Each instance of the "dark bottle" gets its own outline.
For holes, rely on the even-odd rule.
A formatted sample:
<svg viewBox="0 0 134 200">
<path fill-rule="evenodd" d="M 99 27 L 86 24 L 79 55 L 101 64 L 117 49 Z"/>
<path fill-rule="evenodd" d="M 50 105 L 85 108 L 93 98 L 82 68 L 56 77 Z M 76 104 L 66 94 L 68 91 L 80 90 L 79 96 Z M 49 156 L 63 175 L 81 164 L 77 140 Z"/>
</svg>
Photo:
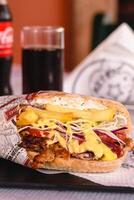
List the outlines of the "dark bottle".
<svg viewBox="0 0 134 200">
<path fill-rule="evenodd" d="M 4 95 L 8 95 L 12 94 L 12 91 L 10 83 L 10 76 L 11 68 L 13 57 L 13 48 L 12 50 L 13 44 L 13 33 L 12 20 L 12 16 L 6 0 L 0 0 L 0 96 Z"/>
</svg>

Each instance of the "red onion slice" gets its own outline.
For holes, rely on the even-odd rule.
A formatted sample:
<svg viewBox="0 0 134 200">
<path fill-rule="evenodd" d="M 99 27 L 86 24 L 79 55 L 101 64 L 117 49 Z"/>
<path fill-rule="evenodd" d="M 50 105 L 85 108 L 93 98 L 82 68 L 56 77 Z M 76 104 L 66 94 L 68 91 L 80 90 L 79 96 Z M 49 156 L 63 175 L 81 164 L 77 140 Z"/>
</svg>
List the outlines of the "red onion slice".
<svg viewBox="0 0 134 200">
<path fill-rule="evenodd" d="M 119 131 L 129 129 L 126 127 L 122 127 L 111 131 L 113 133 L 115 133 Z"/>
<path fill-rule="evenodd" d="M 80 141 L 85 141 L 85 139 L 84 135 L 75 133 L 73 133 L 72 138 L 76 139 Z"/>
<path fill-rule="evenodd" d="M 79 140 L 80 141 L 85 141 L 85 139 L 84 135 L 76 133 L 72 133 L 72 138 L 75 139 Z M 68 136 L 67 133 L 58 129 L 54 129 L 59 132 L 61 136 L 65 138 L 69 138 L 69 134 Z"/>
</svg>

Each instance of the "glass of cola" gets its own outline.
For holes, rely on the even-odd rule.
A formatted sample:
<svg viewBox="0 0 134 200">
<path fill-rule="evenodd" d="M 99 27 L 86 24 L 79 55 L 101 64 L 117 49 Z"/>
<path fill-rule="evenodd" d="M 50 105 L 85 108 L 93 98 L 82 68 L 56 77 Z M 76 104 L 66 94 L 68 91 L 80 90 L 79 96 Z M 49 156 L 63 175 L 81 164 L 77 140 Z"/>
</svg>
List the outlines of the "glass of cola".
<svg viewBox="0 0 134 200">
<path fill-rule="evenodd" d="M 22 61 L 23 93 L 27 93 L 34 92 L 41 90 L 55 90 L 62 91 L 63 81 L 64 56 L 64 28 L 60 27 L 46 26 L 48 27 L 38 26 L 26 26 L 28 27 L 23 27 L 21 35 L 22 49 Z"/>
</svg>

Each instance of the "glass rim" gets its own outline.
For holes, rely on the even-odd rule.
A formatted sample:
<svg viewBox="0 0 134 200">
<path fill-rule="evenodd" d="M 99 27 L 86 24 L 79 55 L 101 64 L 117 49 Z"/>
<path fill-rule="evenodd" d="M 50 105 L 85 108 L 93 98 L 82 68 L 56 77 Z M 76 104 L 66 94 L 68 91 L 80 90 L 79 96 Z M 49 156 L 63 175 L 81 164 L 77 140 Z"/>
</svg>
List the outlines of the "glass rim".
<svg viewBox="0 0 134 200">
<path fill-rule="evenodd" d="M 53 32 L 64 32 L 64 28 L 61 26 L 23 26 L 22 28 L 22 32 L 25 31 L 38 31 Z"/>
</svg>

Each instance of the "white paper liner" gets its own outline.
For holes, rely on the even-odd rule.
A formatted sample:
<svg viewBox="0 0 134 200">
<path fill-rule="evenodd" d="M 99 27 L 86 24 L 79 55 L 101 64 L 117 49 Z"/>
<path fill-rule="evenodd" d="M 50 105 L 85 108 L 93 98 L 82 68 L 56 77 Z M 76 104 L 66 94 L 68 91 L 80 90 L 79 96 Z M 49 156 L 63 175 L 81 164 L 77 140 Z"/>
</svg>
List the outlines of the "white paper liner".
<svg viewBox="0 0 134 200">
<path fill-rule="evenodd" d="M 41 169 L 37 169 L 37 171 L 45 174 L 57 174 L 66 173 L 64 171 L 52 170 Z"/>
<path fill-rule="evenodd" d="M 115 172 L 105 173 L 70 173 L 72 174 L 79 177 L 84 178 L 91 181 L 107 186 L 117 186 L 126 187 L 130 187 L 134 188 L 134 152 L 130 152 L 132 153 L 129 153 L 126 160 L 123 164 L 120 169 L 113 171 Z"/>
</svg>

